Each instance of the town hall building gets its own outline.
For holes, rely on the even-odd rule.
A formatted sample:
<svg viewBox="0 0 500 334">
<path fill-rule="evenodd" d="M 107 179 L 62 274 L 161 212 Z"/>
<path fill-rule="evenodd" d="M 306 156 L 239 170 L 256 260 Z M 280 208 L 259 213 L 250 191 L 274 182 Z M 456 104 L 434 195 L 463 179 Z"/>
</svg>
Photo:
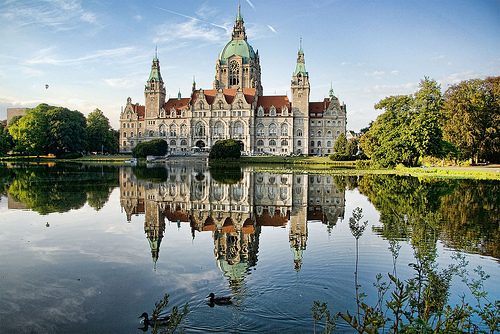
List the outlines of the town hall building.
<svg viewBox="0 0 500 334">
<path fill-rule="evenodd" d="M 184 99 L 180 96 L 166 100 L 166 90 L 160 71 L 160 63 L 156 53 L 153 60 L 150 74 L 145 87 L 145 105 L 133 104 L 131 98 L 127 98 L 127 103 L 120 116 L 120 153 L 128 153 L 139 143 L 155 139 L 163 139 L 167 141 L 170 154 L 185 154 L 197 149 L 207 150 L 220 140 L 231 138 L 243 142 L 243 152 L 250 155 L 257 154 L 287 155 L 294 154 L 317 155 L 328 155 L 334 153 L 333 147 L 338 136 L 346 131 L 346 107 L 330 90 L 329 97 L 319 102 L 309 102 L 310 88 L 309 75 L 306 71 L 304 53 L 301 44 L 297 55 L 297 59 L 291 82 L 291 97 L 284 95 L 263 95 L 259 55 L 247 41 L 243 19 L 240 11 L 236 18 L 231 40 L 226 44 L 220 53 L 216 62 L 216 71 L 212 89 L 197 89 L 194 81 L 190 96 Z"/>
</svg>

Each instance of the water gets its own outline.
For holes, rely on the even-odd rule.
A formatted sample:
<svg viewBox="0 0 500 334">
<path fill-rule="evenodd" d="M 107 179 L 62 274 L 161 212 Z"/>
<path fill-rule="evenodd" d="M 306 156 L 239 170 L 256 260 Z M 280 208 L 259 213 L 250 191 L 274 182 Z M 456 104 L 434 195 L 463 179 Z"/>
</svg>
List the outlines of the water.
<svg viewBox="0 0 500 334">
<path fill-rule="evenodd" d="M 0 167 L 0 179 L 5 186 L 0 201 L 0 280 L 0 332 L 8 333 L 140 333 L 138 316 L 143 312 L 153 313 L 155 302 L 170 294 L 168 309 L 188 303 L 189 312 L 183 323 L 187 333 L 227 332 L 270 333 L 276 332 L 312 333 L 314 323 L 311 309 L 314 301 L 327 302 L 332 314 L 355 309 L 355 241 L 349 228 L 349 218 L 354 208 L 361 207 L 368 226 L 359 241 L 358 283 L 368 296 L 365 301 L 369 304 L 375 300 L 375 275 L 392 272 L 393 264 L 388 239 L 397 238 L 401 247 L 396 269 L 401 278 L 409 278 L 413 273 L 407 264 L 414 262 L 411 234 L 400 226 L 394 227 L 396 217 L 409 221 L 424 219 L 431 224 L 438 224 L 438 238 L 431 243 L 439 256 L 437 262 L 443 268 L 454 261 L 449 258 L 455 249 L 465 249 L 471 268 L 480 265 L 491 277 L 485 284 L 491 300 L 499 299 L 498 226 L 498 181 L 435 180 L 406 177 L 368 175 L 362 178 L 298 173 L 294 174 L 274 174 L 250 168 L 227 168 L 210 171 L 205 165 L 176 166 L 152 168 L 72 165 Z M 234 305 L 209 307 L 204 297 L 211 293 L 234 296 Z M 451 303 L 457 302 L 467 288 L 454 279 L 450 296 Z M 339 332 L 352 332 L 346 323 L 339 320 Z"/>
</svg>

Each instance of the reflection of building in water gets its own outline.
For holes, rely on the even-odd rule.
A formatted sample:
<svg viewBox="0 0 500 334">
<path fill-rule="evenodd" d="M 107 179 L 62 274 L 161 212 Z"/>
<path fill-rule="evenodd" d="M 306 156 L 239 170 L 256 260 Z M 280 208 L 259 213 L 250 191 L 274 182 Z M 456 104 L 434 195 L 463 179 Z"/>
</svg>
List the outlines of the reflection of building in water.
<svg viewBox="0 0 500 334">
<path fill-rule="evenodd" d="M 214 239 L 214 253 L 218 266 L 231 283 L 236 288 L 243 279 L 250 267 L 256 265 L 261 228 L 269 226 L 284 227 L 289 223 L 289 240 L 294 258 L 294 269 L 300 270 L 303 252 L 306 248 L 308 222 L 318 221 L 329 226 L 335 225 L 338 219 L 344 217 L 344 192 L 337 189 L 332 176 L 321 176 L 301 174 L 274 174 L 265 172 L 243 173 L 242 179 L 232 184 L 224 184 L 215 180 L 206 167 L 173 165 L 165 167 L 166 182 L 156 183 L 138 180 L 129 168 L 123 168 L 120 173 L 121 203 L 129 222 L 133 214 L 143 214 L 145 218 L 144 229 L 150 244 L 153 260 L 158 261 L 159 249 L 165 228 L 165 218 L 172 223 L 190 223 L 193 239 L 196 233 L 211 232 Z"/>
</svg>

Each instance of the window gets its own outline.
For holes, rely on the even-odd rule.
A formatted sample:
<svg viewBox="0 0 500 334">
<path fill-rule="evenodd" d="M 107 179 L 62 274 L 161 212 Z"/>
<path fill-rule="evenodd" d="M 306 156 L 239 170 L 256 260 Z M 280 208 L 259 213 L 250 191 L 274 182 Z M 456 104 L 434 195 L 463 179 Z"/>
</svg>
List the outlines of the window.
<svg viewBox="0 0 500 334">
<path fill-rule="evenodd" d="M 281 135 L 284 136 L 288 136 L 288 125 L 285 123 L 284 122 L 281 126 Z"/>
<path fill-rule="evenodd" d="M 195 130 L 195 135 L 198 136 L 205 136 L 205 127 L 203 123 L 202 122 L 198 122 L 196 125 Z"/>
<path fill-rule="evenodd" d="M 317 141 L 317 147 L 321 147 L 321 141 Z"/>
<path fill-rule="evenodd" d="M 172 137 L 176 137 L 177 135 L 177 126 L 174 124 L 173 123 L 170 127 L 170 136 Z"/>
<path fill-rule="evenodd" d="M 339 120 L 337 125 L 339 126 L 342 126 L 342 122 L 340 121 Z"/>
<path fill-rule="evenodd" d="M 219 136 L 223 135 L 224 131 L 224 127 L 222 123 L 223 122 L 218 121 L 215 125 L 214 131 L 214 135 Z"/>
<path fill-rule="evenodd" d="M 298 137 L 302 137 L 303 136 L 303 132 L 302 129 L 298 129 L 297 131 L 297 135 Z"/>
<path fill-rule="evenodd" d="M 264 125 L 261 123 L 260 122 L 257 126 L 257 128 L 256 135 L 259 136 L 264 136 Z"/>
<path fill-rule="evenodd" d="M 332 145 L 331 141 L 327 141 L 327 147 L 332 147 Z"/>
<path fill-rule="evenodd" d="M 270 116 L 276 116 L 276 108 L 273 106 L 271 106 L 270 111 Z"/>
<path fill-rule="evenodd" d="M 186 136 L 187 134 L 187 127 L 184 123 L 181 127 L 181 136 Z"/>
<path fill-rule="evenodd" d="M 187 144 L 187 140 L 183 139 L 183 141 L 182 139 L 180 143 L 181 145 L 182 146 L 186 146 Z"/>
<path fill-rule="evenodd" d="M 311 141 L 311 147 L 314 147 L 314 141 Z"/>
<path fill-rule="evenodd" d="M 258 140 L 257 142 L 257 146 L 263 146 L 264 145 L 264 141 L 262 140 Z"/>
<path fill-rule="evenodd" d="M 159 135 L 162 136 L 166 136 L 166 126 L 163 124 L 162 124 L 159 129 Z"/>
<path fill-rule="evenodd" d="M 332 133 L 329 129 L 329 131 L 327 131 L 327 137 L 332 137 Z"/>
<path fill-rule="evenodd" d="M 269 125 L 269 136 L 276 136 L 276 124 L 273 123 Z"/>
<path fill-rule="evenodd" d="M 282 140 L 281 142 L 281 146 L 288 146 L 288 141 L 286 140 Z"/>
<path fill-rule="evenodd" d="M 276 146 L 276 141 L 274 140 L 270 140 L 269 142 L 269 146 Z"/>
<path fill-rule="evenodd" d="M 149 136 L 152 137 L 154 136 L 154 131 L 152 130 L 149 131 Z"/>
<path fill-rule="evenodd" d="M 238 136 L 243 135 L 243 127 L 242 123 L 238 121 L 238 122 L 235 123 L 233 129 L 233 134 Z"/>
<path fill-rule="evenodd" d="M 321 137 L 322 136 L 322 132 L 320 131 L 318 131 L 317 134 L 318 137 Z"/>
<path fill-rule="evenodd" d="M 264 111 L 261 105 L 258 109 L 257 114 L 257 115 L 262 117 L 263 115 L 264 117 Z"/>
<path fill-rule="evenodd" d="M 175 140 L 171 140 L 170 142 L 170 146 L 176 146 L 176 141 Z"/>
<path fill-rule="evenodd" d="M 302 146 L 301 140 L 298 140 L 297 142 L 297 146 Z"/>
</svg>

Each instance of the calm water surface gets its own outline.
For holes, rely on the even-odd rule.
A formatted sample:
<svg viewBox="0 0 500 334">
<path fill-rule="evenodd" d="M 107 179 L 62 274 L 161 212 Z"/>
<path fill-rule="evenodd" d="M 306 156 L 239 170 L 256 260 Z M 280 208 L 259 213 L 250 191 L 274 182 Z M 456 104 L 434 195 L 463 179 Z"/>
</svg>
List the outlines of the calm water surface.
<svg viewBox="0 0 500 334">
<path fill-rule="evenodd" d="M 349 228 L 349 218 L 356 207 L 361 207 L 368 226 L 359 242 L 358 281 L 369 302 L 375 299 L 375 275 L 393 272 L 393 260 L 388 240 L 398 240 L 402 248 L 396 265 L 400 279 L 411 277 L 413 273 L 408 264 L 414 262 L 415 234 L 438 253 L 437 263 L 443 268 L 453 262 L 450 257 L 456 249 L 468 254 L 471 269 L 479 265 L 492 277 L 485 283 L 490 299 L 500 299 L 499 235 L 500 181 L 422 179 L 390 175 L 342 176 L 260 172 L 255 168 L 228 167 L 210 170 L 207 166 L 176 164 L 159 168 L 74 165 L 0 166 L 0 227 L 0 333 L 141 333 L 138 316 L 143 312 L 153 313 L 155 302 L 170 294 L 168 309 L 188 303 L 189 312 L 183 325 L 187 333 L 221 332 L 286 333 L 313 333 L 312 308 L 314 300 L 327 302 L 332 314 L 355 309 L 355 240 Z M 211 293 L 234 296 L 234 305 L 209 307 L 204 297 Z M 453 280 L 450 302 L 454 304 L 466 290 L 459 280 Z M 339 332 L 351 332 L 346 324 L 339 320 Z"/>
</svg>

